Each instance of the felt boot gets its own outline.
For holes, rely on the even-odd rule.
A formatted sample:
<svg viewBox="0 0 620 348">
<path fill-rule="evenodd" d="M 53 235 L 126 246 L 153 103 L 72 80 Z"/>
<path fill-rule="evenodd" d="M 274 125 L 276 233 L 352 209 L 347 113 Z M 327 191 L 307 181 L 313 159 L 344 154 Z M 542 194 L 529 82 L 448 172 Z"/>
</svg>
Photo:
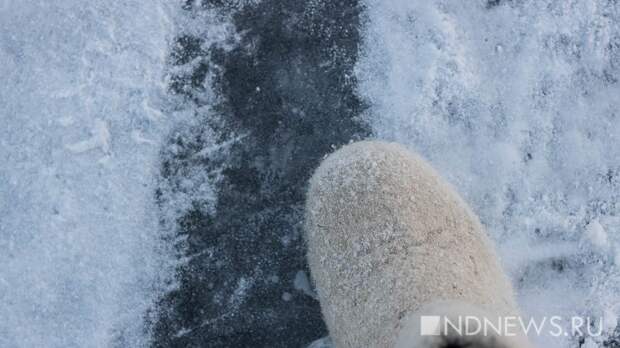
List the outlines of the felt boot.
<svg viewBox="0 0 620 348">
<path fill-rule="evenodd" d="M 481 317 L 516 316 L 518 312 L 510 282 L 501 268 L 493 246 L 478 219 L 451 186 L 421 157 L 397 144 L 373 141 L 363 141 L 345 146 L 326 158 L 311 178 L 306 205 L 305 235 L 308 247 L 308 259 L 325 320 L 336 348 L 358 348 L 425 347 L 478 347 L 492 347 L 482 343 L 495 342 L 495 347 L 526 347 L 525 338 L 509 339 L 500 335 L 490 340 L 474 337 L 462 337 L 454 332 L 444 332 L 436 336 L 422 336 L 420 331 L 421 317 L 436 315 L 454 316 L 468 313 Z"/>
</svg>

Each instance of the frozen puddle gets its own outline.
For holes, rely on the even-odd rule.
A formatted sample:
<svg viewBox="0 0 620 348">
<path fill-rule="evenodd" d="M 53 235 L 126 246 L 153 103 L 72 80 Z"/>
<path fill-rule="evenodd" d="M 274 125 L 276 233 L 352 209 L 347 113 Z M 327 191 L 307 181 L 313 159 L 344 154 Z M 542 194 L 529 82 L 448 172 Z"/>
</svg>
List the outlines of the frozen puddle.
<svg viewBox="0 0 620 348">
<path fill-rule="evenodd" d="M 525 312 L 532 315 L 581 315 L 617 317 L 620 303 L 618 264 L 620 173 L 620 148 L 617 144 L 620 136 L 620 26 L 620 9 L 616 2 L 576 1 L 482 1 L 468 2 L 446 1 L 392 1 L 389 6 L 383 1 L 367 0 L 369 18 L 362 57 L 358 64 L 359 92 L 373 105 L 367 115 L 378 137 L 403 143 L 425 155 L 473 206 L 499 245 L 502 258 L 512 277 Z M 541 337 L 538 344 L 548 347 L 577 346 L 578 338 Z M 585 339 L 590 346 L 601 346 L 604 338 Z M 607 337 L 614 332 L 614 324 L 604 329 Z"/>
<path fill-rule="evenodd" d="M 0 319 L 0 347 L 137 347 L 145 344 L 144 317 L 166 276 L 166 252 L 160 244 L 157 210 L 154 200 L 154 179 L 159 170 L 157 159 L 160 144 L 167 133 L 170 121 L 161 112 L 165 92 L 164 70 L 172 27 L 169 11 L 163 1 L 86 2 L 69 0 L 55 1 L 0 1 L 0 122 Z"/>
</svg>

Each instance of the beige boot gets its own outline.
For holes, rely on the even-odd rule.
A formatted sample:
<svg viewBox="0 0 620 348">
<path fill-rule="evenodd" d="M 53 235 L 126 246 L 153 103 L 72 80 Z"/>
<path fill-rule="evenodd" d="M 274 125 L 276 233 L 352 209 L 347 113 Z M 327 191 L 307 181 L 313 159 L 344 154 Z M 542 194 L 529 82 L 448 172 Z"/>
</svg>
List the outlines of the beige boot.
<svg viewBox="0 0 620 348">
<path fill-rule="evenodd" d="M 442 345 L 439 337 L 418 337 L 419 319 L 429 308 L 452 316 L 466 308 L 474 308 L 480 313 L 505 316 L 518 314 L 511 286 L 500 266 L 492 245 L 478 220 L 454 190 L 420 157 L 401 146 L 391 143 L 364 141 L 346 146 L 326 158 L 311 178 L 306 207 L 306 234 L 310 267 L 318 292 L 323 314 L 336 348 L 382 348 L 401 347 L 458 347 L 458 345 Z M 465 304 L 452 311 L 450 303 Z M 507 347 L 519 346 L 509 342 Z"/>
</svg>

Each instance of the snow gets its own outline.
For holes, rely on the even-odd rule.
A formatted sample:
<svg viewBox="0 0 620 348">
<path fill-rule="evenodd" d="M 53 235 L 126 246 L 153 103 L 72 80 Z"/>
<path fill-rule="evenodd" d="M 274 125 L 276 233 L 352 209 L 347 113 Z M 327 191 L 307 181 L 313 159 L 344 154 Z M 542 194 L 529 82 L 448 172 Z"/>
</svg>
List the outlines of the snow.
<svg viewBox="0 0 620 348">
<path fill-rule="evenodd" d="M 307 348 L 332 348 L 333 346 L 332 341 L 330 340 L 331 339 L 327 337 L 315 341 L 310 344 Z"/>
<path fill-rule="evenodd" d="M 292 296 L 293 295 L 288 292 L 284 292 L 282 295 L 282 300 L 286 302 L 287 302 L 291 301 L 292 297 Z"/>
<path fill-rule="evenodd" d="M 86 140 L 81 141 L 73 144 L 67 145 L 66 148 L 73 152 L 77 154 L 85 152 L 93 149 L 100 148 L 105 155 L 110 154 L 110 135 L 109 130 L 105 122 L 100 119 L 95 119 L 91 137 Z"/>
<path fill-rule="evenodd" d="M 609 246 L 608 239 L 606 232 L 603 226 L 595 219 L 590 222 L 586 227 L 584 236 L 588 242 L 593 246 L 591 247 L 601 250 L 605 250 Z"/>
<path fill-rule="evenodd" d="M 174 190 L 163 188 L 164 207 L 155 204 L 160 149 L 170 134 L 192 135 L 192 113 L 201 112 L 192 105 L 180 106 L 167 93 L 167 74 L 191 73 L 198 60 L 166 70 L 173 36 L 182 32 L 231 46 L 236 41 L 230 25 L 201 11 L 191 18 L 177 18 L 177 1 L 121 1 L 0 1 L 0 198 L 0 347 L 139 347 L 149 344 L 144 315 L 169 284 L 174 268 L 172 246 L 161 243 L 173 230 L 161 220 L 173 221 L 196 200 L 214 206 L 213 182 L 219 173 L 187 172 Z M 620 10 L 617 2 L 532 0 L 500 1 L 493 7 L 482 1 L 456 1 L 364 0 L 367 6 L 363 45 L 356 72 L 359 94 L 372 105 L 365 116 L 379 138 L 401 142 L 427 157 L 476 210 L 497 245 L 503 262 L 514 282 L 524 313 L 531 315 L 585 315 L 605 317 L 605 334 L 610 335 L 617 323 L 620 305 L 620 204 L 620 97 Z M 539 345 L 549 347 L 576 347 L 579 338 L 538 337 Z M 241 133 L 226 143 L 206 143 L 199 156 L 206 156 L 244 138 Z M 300 270 L 295 280 L 295 289 L 313 297 L 307 274 Z M 242 280 L 230 302 L 241 301 L 253 282 Z M 585 347 L 602 346 L 605 338 L 585 338 Z M 206 104 L 215 97 L 207 87 L 199 102 Z M 315 342 L 313 347 L 329 346 L 328 338 Z"/>
<path fill-rule="evenodd" d="M 435 0 L 421 2 L 404 0 L 390 1 L 366 0 L 368 19 L 361 56 L 356 72 L 360 83 L 358 91 L 371 105 L 366 116 L 379 138 L 403 143 L 426 156 L 461 193 L 479 215 L 498 245 L 502 260 L 514 281 L 524 313 L 532 315 L 587 315 L 599 317 L 620 302 L 620 277 L 613 253 L 619 240 L 617 218 L 620 214 L 620 147 L 615 145 L 620 135 L 620 25 L 620 9 L 615 2 L 581 1 L 500 1 L 495 6 L 482 1 L 466 2 Z M 550 347 L 573 347 L 578 345 L 578 337 L 537 337 L 537 344 Z M 587 341 L 601 344 L 605 338 Z"/>
<path fill-rule="evenodd" d="M 169 251 L 162 245 L 154 194 L 155 178 L 159 171 L 158 148 L 174 122 L 169 114 L 165 117 L 166 95 L 165 67 L 173 28 L 173 9 L 164 1 L 115 1 L 31 0 L 22 1 L 0 1 L 0 121 L 0 286 L 0 347 L 140 347 L 147 343 L 144 316 L 170 276 Z"/>
<path fill-rule="evenodd" d="M 309 278 L 305 272 L 300 270 L 296 274 L 294 279 L 294 283 L 293 285 L 295 290 L 299 291 L 312 298 L 317 299 L 318 297 L 312 288 Z"/>
</svg>

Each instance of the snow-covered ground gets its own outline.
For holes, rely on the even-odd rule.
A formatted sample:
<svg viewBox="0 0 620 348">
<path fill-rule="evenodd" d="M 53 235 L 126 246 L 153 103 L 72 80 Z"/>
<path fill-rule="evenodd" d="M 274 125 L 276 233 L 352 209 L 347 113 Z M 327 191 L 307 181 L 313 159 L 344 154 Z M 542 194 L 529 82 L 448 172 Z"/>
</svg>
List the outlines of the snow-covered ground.
<svg viewBox="0 0 620 348">
<path fill-rule="evenodd" d="M 174 29 L 171 9 L 166 1 L 146 1 L 8 0 L 0 3 L 0 347 L 137 347 L 145 344 L 144 323 L 145 313 L 159 292 L 170 271 L 166 246 L 162 245 L 154 194 L 155 178 L 159 171 L 158 152 L 171 124 L 170 115 L 162 114 L 166 101 L 165 66 Z"/>
<path fill-rule="evenodd" d="M 167 75 L 191 74 L 200 59 L 171 68 L 169 59 L 174 36 L 185 33 L 205 39 L 205 46 L 215 41 L 236 41 L 222 18 L 178 16 L 182 1 L 155 1 L 0 0 L 0 347 L 136 347 L 148 345 L 147 315 L 172 278 L 175 255 L 170 226 L 159 222 L 174 221 L 197 199 L 211 204 L 213 194 L 208 175 L 198 169 L 185 174 L 178 185 L 161 207 L 155 201 L 161 151 L 171 132 L 191 133 L 193 113 L 208 113 L 189 102 L 183 105 L 169 95 Z M 356 67 L 357 91 L 371 106 L 365 115 L 377 137 L 400 142 L 424 154 L 473 206 L 499 247 L 502 260 L 513 280 L 526 315 L 603 316 L 608 319 L 604 337 L 585 339 L 590 346 L 601 346 L 614 329 L 613 321 L 620 313 L 620 204 L 620 53 L 620 7 L 616 1 L 553 1 L 549 0 L 455 1 L 367 0 L 361 55 Z M 541 337 L 536 340 L 544 347 L 576 347 L 578 338 Z M 213 97 L 206 88 L 200 104 L 205 105 Z M 206 151 L 219 145 L 208 143 Z"/>
<path fill-rule="evenodd" d="M 362 58 L 358 63 L 359 93 L 373 105 L 366 115 L 379 137 L 401 142 L 424 154 L 472 205 L 498 244 L 503 261 L 512 277 L 525 313 L 535 316 L 576 315 L 605 316 L 608 320 L 607 334 L 613 330 L 613 321 L 620 309 L 619 241 L 620 237 L 620 88 L 620 9 L 615 1 L 491 1 L 488 5 L 481 1 L 390 1 L 368 0 L 368 21 Z M 576 344 L 575 338 L 538 338 L 542 346 L 566 347 Z M 589 344 L 600 344 L 601 339 L 590 339 Z"/>
</svg>

